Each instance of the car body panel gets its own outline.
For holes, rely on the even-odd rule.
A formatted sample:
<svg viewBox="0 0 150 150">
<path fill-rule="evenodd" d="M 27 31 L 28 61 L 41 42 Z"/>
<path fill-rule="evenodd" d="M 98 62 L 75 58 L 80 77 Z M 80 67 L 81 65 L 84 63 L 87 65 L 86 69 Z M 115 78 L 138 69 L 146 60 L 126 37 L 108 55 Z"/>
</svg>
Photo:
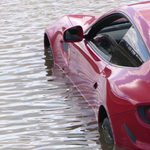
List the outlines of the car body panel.
<svg viewBox="0 0 150 150">
<path fill-rule="evenodd" d="M 55 52 L 53 52 L 53 55 L 55 63 L 59 65 L 67 74 L 68 72 L 68 67 L 69 63 L 68 61 L 69 57 L 68 48 L 68 43 L 65 43 L 63 40 L 63 36 L 62 36 L 64 31 L 68 28 L 72 26 L 76 25 L 80 22 L 81 25 L 81 19 L 85 18 L 83 23 L 82 26 L 84 25 L 84 26 L 88 27 L 90 23 L 94 21 L 95 19 L 95 17 L 94 16 L 76 15 L 71 15 L 69 16 L 65 16 L 59 19 L 48 27 L 45 31 L 46 36 L 47 35 L 51 45 L 52 50 L 56 49 L 55 50 Z M 79 21 L 77 20 L 80 19 Z M 62 56 L 63 54 L 63 58 Z M 70 52 L 70 49 L 69 50 Z"/>
<path fill-rule="evenodd" d="M 70 72 L 69 76 L 74 83 L 80 91 L 92 106 L 92 107 L 97 114 L 99 106 L 101 102 L 101 101 L 106 100 L 106 80 L 104 77 L 103 71 L 106 65 L 106 63 L 101 61 L 94 53 L 92 53 L 91 49 L 85 46 L 86 45 L 86 41 L 82 41 L 84 42 L 76 43 L 72 44 L 71 48 L 70 46 L 71 51 L 70 64 Z M 99 91 L 103 91 L 103 94 L 99 93 Z M 102 87 L 103 84 L 103 89 Z M 95 60 L 96 58 L 96 62 Z"/>
<path fill-rule="evenodd" d="M 83 27 L 84 35 L 86 36 L 93 26 L 104 18 L 113 14 L 117 14 L 117 13 L 125 15 L 132 23 L 139 33 L 144 42 L 144 44 L 150 53 L 150 16 L 149 18 L 150 10 L 150 2 L 145 2 L 118 8 L 112 10 L 98 18 L 93 16 L 87 15 L 71 15 L 65 16 L 59 19 L 49 27 L 45 31 L 51 45 L 55 63 L 61 67 L 81 93 L 89 103 L 92 107 L 95 112 L 97 120 L 99 119 L 99 110 L 102 105 L 105 109 L 109 118 L 113 132 L 115 143 L 120 145 L 126 147 L 133 149 L 142 149 L 144 144 L 144 149 L 150 149 L 150 143 L 149 139 L 150 129 L 150 125 L 149 125 L 142 121 L 138 114 L 138 110 L 137 110 L 139 106 L 150 106 L 150 96 L 149 92 L 150 86 L 150 60 L 138 67 L 126 67 L 118 66 L 106 61 L 95 53 L 95 52 L 89 45 L 86 39 L 84 39 L 80 42 L 72 42 L 68 43 L 63 41 L 63 34 L 65 30 L 71 27 L 79 25 Z M 136 142 L 133 140 L 135 135 Z M 133 136 L 130 137 L 130 131 Z M 138 132 L 139 129 L 142 133 Z"/>
<path fill-rule="evenodd" d="M 150 147 L 150 139 L 149 137 L 150 127 L 139 118 L 139 116 L 136 111 L 132 111 L 124 114 L 118 115 L 117 115 L 111 118 L 112 124 L 116 123 L 120 125 L 119 128 L 117 125 L 113 126 L 113 129 L 115 136 L 116 134 L 115 138 L 118 139 L 119 139 L 117 143 L 119 145 L 125 147 L 129 149 L 137 149 L 148 150 Z M 125 124 L 134 136 L 136 141 L 134 143 L 131 139 L 124 126 Z M 132 120 L 132 125 L 131 123 Z"/>
<path fill-rule="evenodd" d="M 94 21 L 96 21 L 97 18 L 95 16 L 89 15 L 68 15 L 68 17 L 70 21 L 72 24 L 72 26 L 80 25 L 81 27 L 82 25 L 83 31 L 86 31 Z"/>
</svg>

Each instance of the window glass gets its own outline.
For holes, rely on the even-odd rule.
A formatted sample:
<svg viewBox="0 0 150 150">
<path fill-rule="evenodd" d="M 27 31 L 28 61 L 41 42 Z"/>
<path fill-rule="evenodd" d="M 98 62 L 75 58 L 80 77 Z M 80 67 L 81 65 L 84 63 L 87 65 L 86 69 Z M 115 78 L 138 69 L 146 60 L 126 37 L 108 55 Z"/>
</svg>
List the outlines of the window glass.
<svg viewBox="0 0 150 150">
<path fill-rule="evenodd" d="M 148 60 L 149 58 L 149 53 L 146 48 L 144 43 L 136 29 L 134 28 L 127 18 L 123 17 L 123 15 L 120 16 L 112 16 L 112 18 L 105 19 L 104 22 L 99 23 L 93 30 L 95 32 L 96 32 L 97 29 L 97 33 L 94 33 L 96 35 L 89 41 L 89 45 L 91 45 L 93 50 L 101 57 L 102 57 L 106 60 L 114 64 L 121 66 L 134 67 L 138 67 Z M 91 29 L 89 36 L 90 35 L 92 35 L 92 31 Z M 101 26 L 102 24 L 102 27 L 98 27 Z"/>
<path fill-rule="evenodd" d="M 127 46 L 127 50 L 131 51 L 132 55 L 136 57 L 138 58 L 136 59 L 140 59 L 138 60 L 142 62 L 140 63 L 146 62 L 149 58 L 149 54 L 142 40 L 139 35 L 134 28 L 135 27 L 131 27 L 128 31 L 123 38 L 124 42 L 125 40 L 127 44 L 126 48 Z"/>
<path fill-rule="evenodd" d="M 108 61 L 110 61 L 112 57 L 112 53 L 113 54 L 115 49 L 116 49 L 117 44 L 114 39 L 113 39 L 109 36 L 106 34 L 102 34 L 98 35 L 92 40 L 95 45 L 97 48 L 96 50 L 99 51 L 99 54 Z"/>
<path fill-rule="evenodd" d="M 138 67 L 148 60 L 149 58 L 149 54 L 142 40 L 139 35 L 134 28 L 135 27 L 131 27 L 120 42 L 113 54 L 111 60 L 109 61 L 117 65 L 123 66 L 134 67 Z"/>
</svg>

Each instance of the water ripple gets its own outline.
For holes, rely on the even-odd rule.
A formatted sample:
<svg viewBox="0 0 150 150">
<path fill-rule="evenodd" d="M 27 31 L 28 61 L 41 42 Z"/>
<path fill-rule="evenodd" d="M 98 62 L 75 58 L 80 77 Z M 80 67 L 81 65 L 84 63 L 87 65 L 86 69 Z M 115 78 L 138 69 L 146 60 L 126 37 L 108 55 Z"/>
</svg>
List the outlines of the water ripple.
<svg viewBox="0 0 150 150">
<path fill-rule="evenodd" d="M 95 115 L 92 109 L 74 86 L 59 68 L 56 65 L 53 69 L 48 65 L 49 61 L 43 55 L 43 37 L 44 29 L 61 16 L 68 14 L 90 14 L 99 15 L 119 5 L 130 3 L 126 0 L 117 1 L 113 0 L 107 0 L 103 3 L 97 0 L 74 0 L 70 1 L 64 0 L 57 2 L 50 0 L 32 0 L 28 1 L 24 0 L 0 0 L 0 32 L 1 36 L 0 41 L 0 103 L 0 149 L 14 150 L 19 149 L 53 150 L 57 149 L 74 150 L 92 150 L 111 149 L 117 147 L 104 142 L 103 134 L 97 130 L 97 123 L 95 119 Z M 130 1 L 131 4 L 136 1 Z"/>
</svg>

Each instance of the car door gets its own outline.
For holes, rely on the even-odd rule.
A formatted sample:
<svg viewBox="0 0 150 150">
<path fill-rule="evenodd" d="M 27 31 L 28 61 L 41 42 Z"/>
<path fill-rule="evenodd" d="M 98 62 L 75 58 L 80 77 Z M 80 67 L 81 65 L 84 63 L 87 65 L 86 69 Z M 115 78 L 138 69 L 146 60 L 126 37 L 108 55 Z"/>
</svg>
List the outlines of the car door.
<svg viewBox="0 0 150 150">
<path fill-rule="evenodd" d="M 100 105 L 106 105 L 107 91 L 107 79 L 111 74 L 111 67 L 107 67 L 107 65 L 110 65 L 112 59 L 112 55 L 115 50 L 117 45 L 128 30 L 131 26 L 131 25 L 125 17 L 121 14 L 113 14 L 103 18 L 96 23 L 91 27 L 86 34 L 86 37 L 80 42 L 69 43 L 70 52 L 69 65 L 69 76 L 80 91 L 92 106 L 97 113 L 98 110 Z M 113 64 L 115 64 L 115 60 L 113 60 Z M 103 107 L 107 108 L 107 105 Z"/>
<path fill-rule="evenodd" d="M 74 83 L 83 95 L 92 106 L 97 113 L 98 109 L 98 106 L 101 104 L 99 104 L 106 96 L 106 92 L 104 87 L 106 86 L 106 83 L 104 71 L 105 67 L 107 64 L 98 57 L 96 53 L 95 54 L 90 46 L 89 46 L 87 41 L 86 40 L 82 40 L 84 41 L 69 44 L 70 51 L 69 66 L 69 76 Z"/>
</svg>

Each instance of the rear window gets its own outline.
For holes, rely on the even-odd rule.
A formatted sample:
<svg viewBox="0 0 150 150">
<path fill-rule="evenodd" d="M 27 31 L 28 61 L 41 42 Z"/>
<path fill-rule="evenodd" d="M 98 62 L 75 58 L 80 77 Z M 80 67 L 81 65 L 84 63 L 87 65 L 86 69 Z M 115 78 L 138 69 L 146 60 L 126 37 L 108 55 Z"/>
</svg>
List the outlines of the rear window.
<svg viewBox="0 0 150 150">
<path fill-rule="evenodd" d="M 94 25 L 89 32 L 87 37 L 88 43 L 91 47 L 101 58 L 106 60 L 106 61 L 119 66 L 132 67 L 138 67 L 148 60 L 150 56 L 148 51 L 139 33 L 132 23 L 122 14 L 117 14 L 119 13 L 108 16 Z"/>
<path fill-rule="evenodd" d="M 134 28 L 133 25 L 127 32 L 124 36 L 119 43 L 119 44 L 116 50 L 114 55 L 111 60 L 111 62 L 117 64 L 117 65 L 133 67 L 138 67 L 148 60 L 149 58 L 149 53 L 146 48 L 144 43 L 143 42 L 141 38 Z"/>
</svg>

